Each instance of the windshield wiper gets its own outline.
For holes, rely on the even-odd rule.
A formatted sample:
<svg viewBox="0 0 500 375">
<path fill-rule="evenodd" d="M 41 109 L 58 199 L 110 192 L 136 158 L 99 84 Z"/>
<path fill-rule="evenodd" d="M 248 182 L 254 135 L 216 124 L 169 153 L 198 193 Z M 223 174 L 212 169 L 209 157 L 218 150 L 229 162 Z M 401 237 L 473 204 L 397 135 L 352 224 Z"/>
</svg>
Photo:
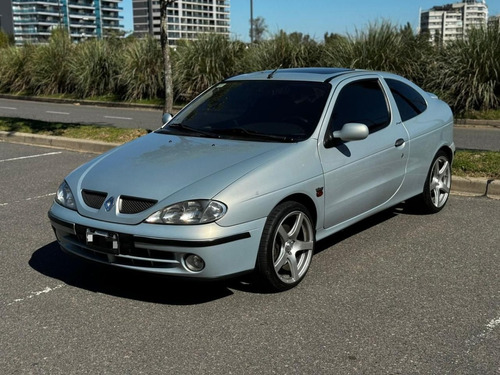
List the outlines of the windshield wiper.
<svg viewBox="0 0 500 375">
<path fill-rule="evenodd" d="M 202 130 L 194 128 L 184 125 L 181 123 L 171 123 L 165 128 L 160 129 L 160 132 L 168 132 L 168 128 L 177 129 L 179 129 L 186 132 L 195 133 L 199 135 L 200 135 L 212 138 L 220 138 L 220 135 L 219 135 L 215 133 Z"/>
<path fill-rule="evenodd" d="M 273 141 L 288 142 L 292 142 L 296 141 L 292 138 L 287 136 L 283 136 L 268 134 L 264 134 L 249 130 L 241 127 L 236 127 L 238 128 L 218 129 L 214 131 L 218 134 L 231 135 L 238 135 L 247 137 L 252 139 L 261 140 Z"/>
</svg>

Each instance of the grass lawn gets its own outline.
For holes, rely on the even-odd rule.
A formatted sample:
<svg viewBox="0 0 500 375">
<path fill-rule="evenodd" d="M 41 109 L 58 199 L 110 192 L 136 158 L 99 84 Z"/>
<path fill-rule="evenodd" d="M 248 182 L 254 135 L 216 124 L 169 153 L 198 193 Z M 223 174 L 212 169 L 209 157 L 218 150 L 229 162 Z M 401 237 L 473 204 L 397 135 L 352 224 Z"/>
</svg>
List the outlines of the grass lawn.
<svg viewBox="0 0 500 375">
<path fill-rule="evenodd" d="M 0 118 L 0 131 L 29 133 L 58 136 L 82 139 L 96 140 L 115 143 L 124 143 L 146 134 L 146 130 L 140 129 L 128 129 L 90 125 L 59 123 L 52 123 L 34 120 L 30 120 L 14 118 Z M 500 179 L 500 152 L 468 151 L 457 151 L 455 157 L 453 168 L 453 174 L 457 176 L 468 177 L 483 177 L 495 179 Z"/>
<path fill-rule="evenodd" d="M 491 120 L 500 120 L 500 109 L 496 109 L 498 110 L 477 111 L 470 111 L 466 112 L 463 114 L 463 118 L 470 119 Z"/>
<path fill-rule="evenodd" d="M 148 133 L 143 129 L 129 129 L 91 125 L 63 123 L 56 123 L 15 118 L 0 118 L 0 131 L 29 133 L 36 134 L 58 136 L 62 136 L 71 138 L 95 140 L 99 141 L 115 143 L 125 143 Z"/>
<path fill-rule="evenodd" d="M 455 158 L 453 165 L 453 175 L 464 177 L 485 177 L 495 179 L 500 179 L 500 152 L 486 151 L 456 151 Z"/>
</svg>

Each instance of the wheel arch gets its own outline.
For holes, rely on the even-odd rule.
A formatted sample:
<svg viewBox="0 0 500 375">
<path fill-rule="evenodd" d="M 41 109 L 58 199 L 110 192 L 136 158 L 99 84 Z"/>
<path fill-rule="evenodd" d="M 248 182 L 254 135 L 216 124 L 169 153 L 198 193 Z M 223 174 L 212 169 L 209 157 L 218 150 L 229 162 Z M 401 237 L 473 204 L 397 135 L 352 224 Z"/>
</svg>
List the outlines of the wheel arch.
<svg viewBox="0 0 500 375">
<path fill-rule="evenodd" d="M 441 151 L 443 151 L 447 155 L 451 162 L 453 162 L 454 158 L 454 152 L 452 148 L 446 145 L 444 145 L 438 150 L 434 156 L 434 157 Z"/>
<path fill-rule="evenodd" d="M 305 194 L 304 194 L 299 193 L 288 196 L 280 201 L 275 207 L 285 202 L 296 202 L 301 204 L 306 207 L 309 212 L 312 215 L 311 220 L 313 221 L 313 225 L 316 227 L 317 223 L 318 215 L 316 206 L 313 200 L 309 196 Z"/>
</svg>

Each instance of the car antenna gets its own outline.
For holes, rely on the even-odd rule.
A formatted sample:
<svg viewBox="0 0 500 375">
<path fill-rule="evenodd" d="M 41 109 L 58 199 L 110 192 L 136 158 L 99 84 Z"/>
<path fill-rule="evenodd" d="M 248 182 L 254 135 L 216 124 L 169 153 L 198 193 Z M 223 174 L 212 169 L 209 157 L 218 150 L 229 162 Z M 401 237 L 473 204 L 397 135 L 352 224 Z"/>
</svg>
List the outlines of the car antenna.
<svg viewBox="0 0 500 375">
<path fill-rule="evenodd" d="M 269 79 L 273 78 L 273 77 L 277 70 L 279 70 L 282 66 L 284 64 L 280 64 L 277 68 L 270 73 L 267 77 Z"/>
</svg>

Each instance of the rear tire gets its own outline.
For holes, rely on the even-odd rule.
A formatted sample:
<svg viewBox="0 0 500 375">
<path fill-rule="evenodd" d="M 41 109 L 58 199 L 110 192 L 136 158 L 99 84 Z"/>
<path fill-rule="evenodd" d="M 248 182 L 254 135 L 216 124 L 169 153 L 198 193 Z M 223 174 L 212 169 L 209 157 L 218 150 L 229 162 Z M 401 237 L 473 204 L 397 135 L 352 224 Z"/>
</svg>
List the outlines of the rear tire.
<svg viewBox="0 0 500 375">
<path fill-rule="evenodd" d="M 450 194 L 452 174 L 451 173 L 451 163 L 448 154 L 443 151 L 439 151 L 433 160 L 424 185 L 423 193 L 415 199 L 415 206 L 423 213 L 438 213 L 446 204 Z"/>
<path fill-rule="evenodd" d="M 273 291 L 283 291 L 293 288 L 302 281 L 309 268 L 315 247 L 315 231 L 311 216 L 305 206 L 296 202 L 284 202 L 273 209 L 265 224 L 259 248 L 256 268 L 262 282 Z"/>
</svg>

